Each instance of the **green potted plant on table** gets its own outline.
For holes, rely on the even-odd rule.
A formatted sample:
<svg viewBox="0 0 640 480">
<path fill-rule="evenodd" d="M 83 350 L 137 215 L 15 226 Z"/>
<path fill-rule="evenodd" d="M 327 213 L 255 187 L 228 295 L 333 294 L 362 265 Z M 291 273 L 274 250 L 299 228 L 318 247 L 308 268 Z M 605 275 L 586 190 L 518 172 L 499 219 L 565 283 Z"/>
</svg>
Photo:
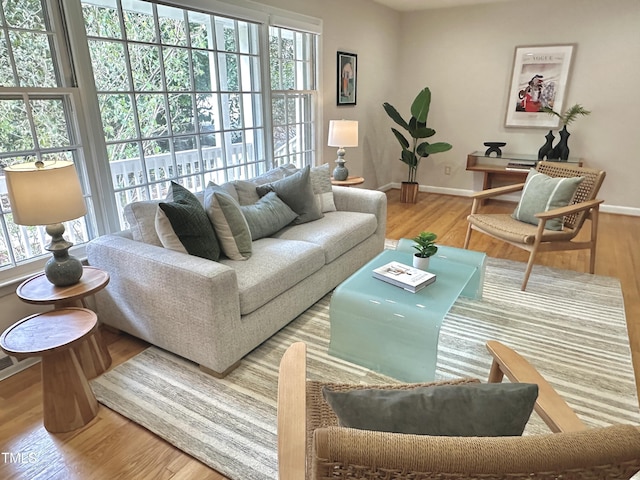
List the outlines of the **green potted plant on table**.
<svg viewBox="0 0 640 480">
<path fill-rule="evenodd" d="M 430 88 L 426 87 L 418 93 L 411 106 L 411 118 L 407 123 L 394 107 L 386 102 L 382 105 L 391 119 L 405 130 L 411 140 L 409 140 L 396 128 L 391 129 L 402 148 L 400 160 L 408 165 L 408 178 L 406 182 L 402 182 L 401 203 L 413 203 L 417 202 L 418 184 L 416 178 L 417 172 L 421 159 L 433 154 L 447 151 L 453 148 L 451 144 L 443 142 L 430 143 L 422 140 L 431 137 L 437 133 L 431 128 L 427 127 L 427 121 L 431 100 Z"/>
<path fill-rule="evenodd" d="M 413 267 L 423 270 L 427 270 L 430 258 L 432 256 L 437 252 L 438 248 L 435 244 L 437 233 L 423 231 L 417 236 L 413 238 L 414 243 L 413 247 L 418 251 L 414 254 L 413 261 Z"/>
</svg>

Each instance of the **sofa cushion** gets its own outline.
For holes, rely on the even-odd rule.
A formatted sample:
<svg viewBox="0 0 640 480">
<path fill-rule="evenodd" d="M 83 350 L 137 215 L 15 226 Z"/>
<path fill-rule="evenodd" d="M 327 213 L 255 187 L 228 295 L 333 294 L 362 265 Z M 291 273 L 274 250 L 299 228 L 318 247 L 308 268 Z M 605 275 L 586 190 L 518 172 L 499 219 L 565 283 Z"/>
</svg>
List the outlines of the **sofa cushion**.
<svg viewBox="0 0 640 480">
<path fill-rule="evenodd" d="M 333 391 L 325 387 L 323 393 L 325 399 L 335 412 L 341 426 L 369 430 L 410 434 L 449 436 L 518 436 L 522 434 L 531 414 L 538 395 L 538 385 L 525 383 L 470 383 L 459 385 L 445 385 L 407 389 L 356 389 L 344 392 Z"/>
<path fill-rule="evenodd" d="M 329 168 L 329 164 L 324 164 L 320 166 L 311 168 L 310 173 L 311 182 L 317 205 L 323 213 L 332 211 L 336 211 L 336 208 L 333 196 L 333 191 L 331 181 L 331 176 Z"/>
<path fill-rule="evenodd" d="M 220 258 L 220 247 L 217 240 L 214 229 L 202 205 L 196 196 L 184 187 L 172 181 L 170 195 L 172 201 L 160 202 L 159 206 L 167 216 L 176 234 L 185 247 L 189 254 L 215 261 Z"/>
<path fill-rule="evenodd" d="M 245 262 L 234 262 L 223 258 L 219 262 L 235 269 L 239 294 L 240 310 L 242 315 L 249 314 L 294 286 L 324 266 L 324 254 L 321 248 L 316 245 L 306 242 L 282 240 L 271 238 L 264 238 L 253 242 L 252 256 Z"/>
<path fill-rule="evenodd" d="M 298 214 L 298 218 L 293 223 L 300 224 L 305 223 L 322 218 L 323 214 L 317 205 L 310 179 L 310 167 L 306 166 L 305 168 L 293 174 L 275 182 L 261 185 L 256 188 L 258 195 L 263 196 L 272 191 L 276 192 L 281 199 L 294 211 Z"/>
<path fill-rule="evenodd" d="M 288 225 L 297 218 L 297 214 L 273 192 L 269 192 L 268 194 L 258 200 L 255 204 L 242 206 L 240 208 L 248 224 L 251 233 L 251 237 L 253 241 L 272 235 Z"/>
<path fill-rule="evenodd" d="M 374 214 L 344 211 L 326 212 L 324 217 L 313 222 L 287 227 L 272 236 L 276 238 L 305 241 L 319 245 L 325 251 L 325 260 L 328 264 L 372 235 L 377 230 L 377 221 Z"/>
<path fill-rule="evenodd" d="M 229 258 L 233 260 L 239 261 L 248 259 L 252 253 L 252 240 L 250 230 L 246 220 L 237 201 L 220 187 L 210 182 L 205 191 L 205 207 L 207 215 L 213 225 L 223 253 Z"/>
<path fill-rule="evenodd" d="M 551 177 L 532 169 L 528 174 L 519 203 L 513 213 L 513 218 L 517 220 L 538 226 L 539 221 L 535 214 L 566 206 L 571 202 L 578 188 L 584 177 L 565 178 L 561 177 Z M 563 217 L 546 220 L 545 229 L 560 231 L 563 227 Z"/>
<path fill-rule="evenodd" d="M 157 246 L 163 246 L 156 232 L 155 222 L 156 212 L 158 208 L 159 200 L 151 200 L 149 201 L 140 201 L 127 204 L 124 208 L 124 216 L 127 224 L 131 232 L 133 240 Z"/>
</svg>

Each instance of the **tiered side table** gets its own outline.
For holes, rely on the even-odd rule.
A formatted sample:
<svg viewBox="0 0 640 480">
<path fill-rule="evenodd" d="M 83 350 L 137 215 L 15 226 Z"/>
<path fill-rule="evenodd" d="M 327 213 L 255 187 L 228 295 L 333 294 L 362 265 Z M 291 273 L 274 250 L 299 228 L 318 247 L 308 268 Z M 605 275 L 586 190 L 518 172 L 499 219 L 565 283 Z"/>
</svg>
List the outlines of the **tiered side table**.
<svg viewBox="0 0 640 480">
<path fill-rule="evenodd" d="M 36 275 L 26 280 L 17 288 L 16 293 L 20 299 L 27 303 L 41 305 L 53 305 L 54 309 L 65 309 L 69 307 L 87 307 L 85 299 L 104 288 L 110 280 L 108 273 L 95 267 L 84 266 L 82 277 L 78 283 L 64 287 L 59 287 L 52 284 L 47 280 L 44 273 Z M 92 379 L 105 372 L 111 365 L 111 357 L 98 328 L 87 337 L 86 342 L 78 342 L 74 349 L 87 379 Z"/>
<path fill-rule="evenodd" d="M 74 349 L 87 342 L 88 337 L 96 334 L 98 326 L 96 314 L 88 309 L 71 307 L 32 315 L 18 322 L 6 330 L 0 338 L 0 346 L 4 352 L 17 358 L 42 357 L 41 363 L 43 390 L 43 419 L 45 428 L 52 433 L 67 432 L 84 426 L 94 418 L 98 411 L 98 404 L 79 363 Z"/>
</svg>

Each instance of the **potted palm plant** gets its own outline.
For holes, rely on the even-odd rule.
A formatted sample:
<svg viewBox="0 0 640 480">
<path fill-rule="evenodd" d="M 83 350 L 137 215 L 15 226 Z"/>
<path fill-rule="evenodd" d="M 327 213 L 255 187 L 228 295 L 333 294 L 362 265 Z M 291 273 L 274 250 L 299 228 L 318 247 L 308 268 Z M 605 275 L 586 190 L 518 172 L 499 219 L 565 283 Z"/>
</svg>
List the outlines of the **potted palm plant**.
<svg viewBox="0 0 640 480">
<path fill-rule="evenodd" d="M 418 251 L 414 254 L 413 261 L 413 266 L 421 270 L 427 270 L 430 258 L 432 256 L 437 252 L 438 248 L 434 243 L 438 235 L 432 232 L 423 231 L 417 236 L 413 238 L 414 243 L 413 247 Z"/>
<path fill-rule="evenodd" d="M 417 201 L 418 185 L 416 178 L 417 172 L 421 159 L 433 154 L 450 150 L 453 145 L 443 142 L 430 143 L 423 140 L 432 137 L 436 133 L 434 129 L 427 127 L 427 121 L 431 100 L 430 88 L 426 87 L 418 93 L 411 106 L 411 118 L 407 123 L 395 108 L 386 101 L 383 106 L 388 116 L 408 134 L 410 140 L 395 128 L 391 129 L 402 148 L 400 160 L 408 165 L 408 178 L 406 182 L 402 182 L 401 203 L 413 203 Z"/>
</svg>

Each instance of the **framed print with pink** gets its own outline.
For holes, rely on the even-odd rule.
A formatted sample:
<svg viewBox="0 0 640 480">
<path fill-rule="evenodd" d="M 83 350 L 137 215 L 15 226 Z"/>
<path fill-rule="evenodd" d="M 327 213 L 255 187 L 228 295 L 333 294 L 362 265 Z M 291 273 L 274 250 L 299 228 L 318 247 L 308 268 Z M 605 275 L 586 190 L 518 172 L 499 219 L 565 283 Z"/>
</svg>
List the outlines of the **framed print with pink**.
<svg viewBox="0 0 640 480">
<path fill-rule="evenodd" d="M 352 53 L 343 52 L 337 51 L 337 105 L 356 105 L 357 83 L 357 55 Z"/>
<path fill-rule="evenodd" d="M 560 120 L 556 117 L 543 111 L 546 106 L 559 113 L 562 112 L 571 67 L 575 44 L 559 45 L 521 46 L 515 47 L 512 76 L 508 99 L 505 126 L 510 127 L 557 128 Z"/>
</svg>

